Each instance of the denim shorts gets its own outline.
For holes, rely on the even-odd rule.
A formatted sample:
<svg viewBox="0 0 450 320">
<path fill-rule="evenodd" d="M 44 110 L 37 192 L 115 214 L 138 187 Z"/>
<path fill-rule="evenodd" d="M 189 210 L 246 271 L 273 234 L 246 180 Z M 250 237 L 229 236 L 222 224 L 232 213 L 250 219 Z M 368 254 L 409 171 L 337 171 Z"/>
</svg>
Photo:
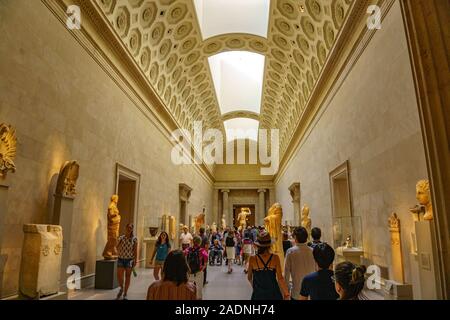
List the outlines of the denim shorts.
<svg viewBox="0 0 450 320">
<path fill-rule="evenodd" d="M 132 268 L 133 259 L 126 259 L 118 258 L 118 268 Z"/>
</svg>

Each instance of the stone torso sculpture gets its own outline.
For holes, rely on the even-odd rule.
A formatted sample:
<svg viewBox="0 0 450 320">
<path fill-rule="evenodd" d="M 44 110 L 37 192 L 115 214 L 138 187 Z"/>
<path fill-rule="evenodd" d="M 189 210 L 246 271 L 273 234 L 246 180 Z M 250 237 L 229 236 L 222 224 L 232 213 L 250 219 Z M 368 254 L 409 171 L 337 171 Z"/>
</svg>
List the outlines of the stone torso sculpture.
<svg viewBox="0 0 450 320">
<path fill-rule="evenodd" d="M 308 231 L 308 233 L 310 233 L 311 227 L 311 220 L 309 216 L 310 214 L 310 210 L 308 206 L 306 205 L 304 205 L 301 212 L 301 226 L 307 229 Z"/>
<path fill-rule="evenodd" d="M 217 226 L 215 222 L 214 221 L 211 227 L 211 232 L 213 233 L 217 232 Z"/>
<path fill-rule="evenodd" d="M 57 183 L 56 190 L 56 194 L 67 197 L 74 197 L 76 194 L 76 184 L 79 174 L 79 164 L 75 161 L 66 161 L 60 170 Z"/>
<path fill-rule="evenodd" d="M 416 199 L 418 200 L 419 204 L 409 210 L 413 213 L 413 217 L 414 221 L 419 221 L 423 213 L 423 220 L 428 220 L 428 221 L 433 219 L 433 212 L 431 200 L 430 188 L 428 180 L 420 180 L 416 185 Z"/>
<path fill-rule="evenodd" d="M 121 219 L 117 205 L 119 199 L 117 195 L 113 195 L 108 209 L 107 219 L 108 223 L 108 240 L 103 252 L 103 256 L 105 260 L 113 260 L 117 259 L 118 255 L 117 248 L 117 242 L 119 234 L 120 223 Z"/>
<path fill-rule="evenodd" d="M 272 252 L 279 255 L 281 260 L 283 261 L 283 251 L 282 240 L 283 242 L 282 235 L 282 218 L 283 214 L 281 205 L 279 203 L 275 203 L 269 210 L 268 214 L 266 218 L 264 218 L 265 226 L 266 230 L 268 231 L 272 238 L 274 242 L 272 246 Z"/>
<path fill-rule="evenodd" d="M 10 171 L 14 173 L 16 169 L 14 162 L 14 159 L 16 155 L 16 149 L 17 139 L 15 134 L 15 130 L 10 126 L 3 123 L 0 126 L 0 178 L 5 178 L 8 172 Z"/>
</svg>

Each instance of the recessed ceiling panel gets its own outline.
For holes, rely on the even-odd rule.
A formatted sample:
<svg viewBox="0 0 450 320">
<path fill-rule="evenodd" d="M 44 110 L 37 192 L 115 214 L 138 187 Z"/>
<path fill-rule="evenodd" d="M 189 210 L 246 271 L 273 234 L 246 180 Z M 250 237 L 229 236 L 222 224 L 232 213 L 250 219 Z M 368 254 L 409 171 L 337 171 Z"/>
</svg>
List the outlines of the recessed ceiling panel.
<svg viewBox="0 0 450 320">
<path fill-rule="evenodd" d="M 228 120 L 224 122 L 227 137 L 227 141 L 231 141 L 237 139 L 248 139 L 256 141 L 258 137 L 259 121 L 251 119 L 245 118 L 236 118 L 234 119 Z"/>
<path fill-rule="evenodd" d="M 267 37 L 269 18 L 270 0 L 194 0 L 197 15 L 203 39 L 207 39 L 213 36 L 230 33 L 247 33 Z"/>
<path fill-rule="evenodd" d="M 229 51 L 209 57 L 209 62 L 218 101 L 220 109 L 222 114 L 239 110 L 251 111 L 259 114 L 260 112 L 263 81 L 265 56 L 245 51 Z"/>
</svg>

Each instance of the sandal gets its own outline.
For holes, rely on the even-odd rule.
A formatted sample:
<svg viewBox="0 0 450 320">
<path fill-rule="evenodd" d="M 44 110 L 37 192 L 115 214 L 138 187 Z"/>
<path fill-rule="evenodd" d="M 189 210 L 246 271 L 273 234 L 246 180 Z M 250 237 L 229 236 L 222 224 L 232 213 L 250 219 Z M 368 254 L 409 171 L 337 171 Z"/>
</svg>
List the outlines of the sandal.
<svg viewBox="0 0 450 320">
<path fill-rule="evenodd" d="M 123 289 L 121 288 L 116 298 L 116 300 L 119 300 L 121 297 L 123 293 Z"/>
</svg>

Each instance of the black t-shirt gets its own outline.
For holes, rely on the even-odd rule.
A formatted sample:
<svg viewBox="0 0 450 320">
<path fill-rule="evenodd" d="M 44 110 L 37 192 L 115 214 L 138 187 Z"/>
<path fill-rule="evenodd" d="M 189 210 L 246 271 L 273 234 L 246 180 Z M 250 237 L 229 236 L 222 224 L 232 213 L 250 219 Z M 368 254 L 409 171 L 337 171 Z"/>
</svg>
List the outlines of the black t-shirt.
<svg viewBox="0 0 450 320">
<path fill-rule="evenodd" d="M 200 246 L 205 249 L 206 249 L 206 247 L 208 244 L 208 237 L 205 235 L 201 235 L 203 236 L 200 236 L 202 240 L 201 244 Z"/>
<path fill-rule="evenodd" d="M 339 296 L 336 291 L 334 283 L 331 278 L 334 273 L 330 270 L 320 270 L 310 274 L 303 278 L 300 295 L 304 297 L 310 297 L 311 300 L 338 300 Z"/>
</svg>

